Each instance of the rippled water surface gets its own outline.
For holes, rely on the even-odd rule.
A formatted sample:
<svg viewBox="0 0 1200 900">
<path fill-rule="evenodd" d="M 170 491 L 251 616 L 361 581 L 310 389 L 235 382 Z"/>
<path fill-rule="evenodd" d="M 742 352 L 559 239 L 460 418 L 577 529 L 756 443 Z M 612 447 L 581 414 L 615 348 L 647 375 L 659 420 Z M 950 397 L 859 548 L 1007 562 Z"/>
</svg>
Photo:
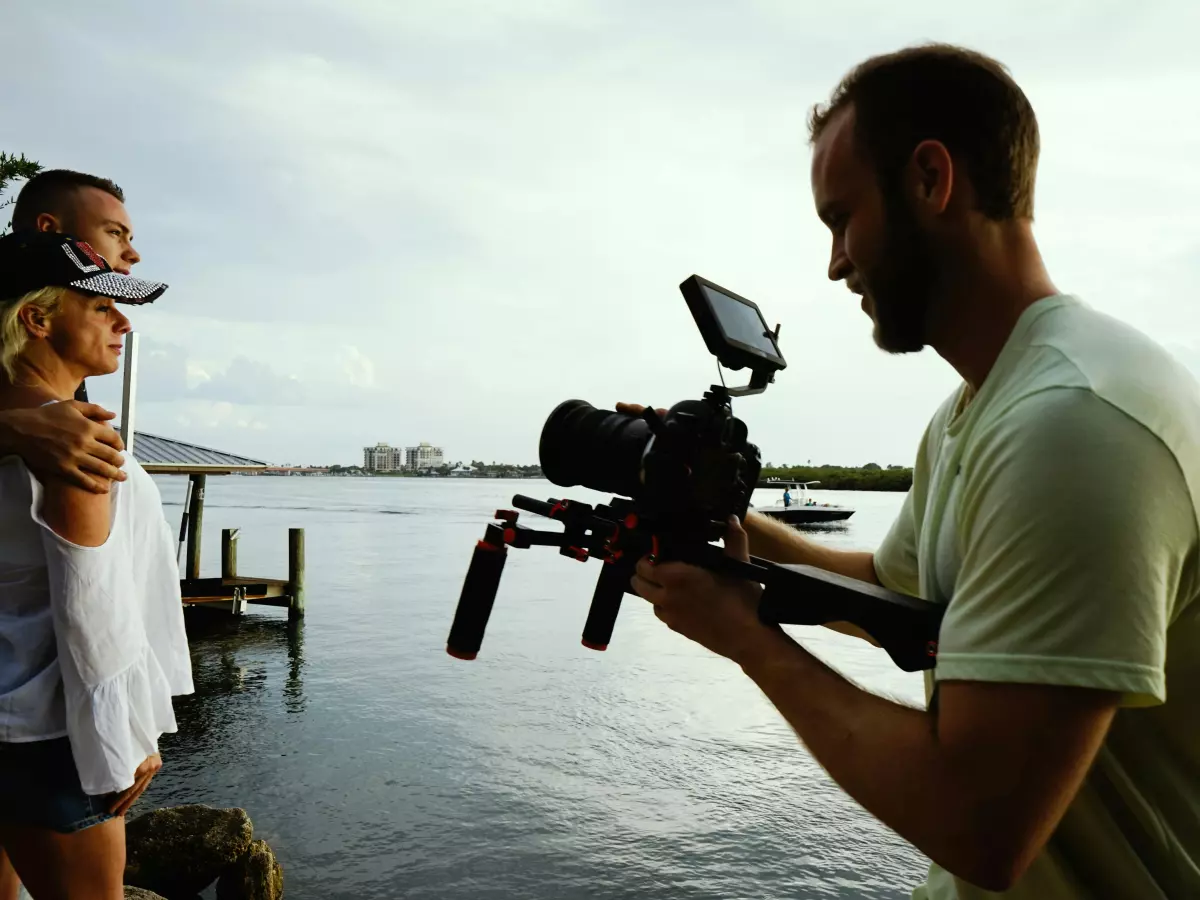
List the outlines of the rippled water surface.
<svg viewBox="0 0 1200 900">
<path fill-rule="evenodd" d="M 579 639 L 600 563 L 570 561 L 549 548 L 511 552 L 480 657 L 469 664 L 447 656 L 445 642 L 472 548 L 496 508 L 508 506 L 514 493 L 560 497 L 562 490 L 542 481 L 212 477 L 207 489 L 202 575 L 219 575 L 219 529 L 238 527 L 241 574 L 285 578 L 289 525 L 307 529 L 308 614 L 300 628 L 289 628 L 284 611 L 252 606 L 243 618 L 189 616 L 197 694 L 176 700 L 181 732 L 164 739 L 164 767 L 139 808 L 196 802 L 245 808 L 284 864 L 287 895 L 294 898 L 636 898 L 906 898 L 927 861 L 839 791 L 741 670 L 666 629 L 639 597 L 626 596 L 608 652 L 583 649 Z M 920 703 L 921 677 L 896 670 L 883 652 L 821 629 L 789 627 L 811 649 L 868 688 Z M 827 492 L 816 496 L 858 508 L 850 522 L 811 535 L 843 547 L 873 548 L 886 531 L 902 495 Z M 168 518 L 178 523 L 186 481 L 160 476 Z M 606 499 L 583 489 L 569 495 L 591 503 Z M 761 491 L 755 501 L 768 505 L 777 497 Z"/>
</svg>

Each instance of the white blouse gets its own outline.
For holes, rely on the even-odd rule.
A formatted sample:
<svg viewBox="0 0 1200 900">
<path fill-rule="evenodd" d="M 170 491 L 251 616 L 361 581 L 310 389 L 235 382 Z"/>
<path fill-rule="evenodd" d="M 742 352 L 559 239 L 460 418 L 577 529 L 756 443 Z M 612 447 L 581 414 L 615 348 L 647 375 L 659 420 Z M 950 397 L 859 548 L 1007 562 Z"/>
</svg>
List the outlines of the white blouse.
<svg viewBox="0 0 1200 900">
<path fill-rule="evenodd" d="M 157 484 L 128 453 L 122 466 L 128 480 L 113 484 L 110 537 L 99 547 L 81 547 L 57 535 L 41 518 L 43 486 L 16 456 L 0 460 L 0 741 L 23 742 L 68 736 L 84 792 L 96 796 L 130 788 L 138 764 L 157 751 L 159 735 L 177 731 L 171 697 L 193 691 L 173 535 L 163 513 Z"/>
</svg>

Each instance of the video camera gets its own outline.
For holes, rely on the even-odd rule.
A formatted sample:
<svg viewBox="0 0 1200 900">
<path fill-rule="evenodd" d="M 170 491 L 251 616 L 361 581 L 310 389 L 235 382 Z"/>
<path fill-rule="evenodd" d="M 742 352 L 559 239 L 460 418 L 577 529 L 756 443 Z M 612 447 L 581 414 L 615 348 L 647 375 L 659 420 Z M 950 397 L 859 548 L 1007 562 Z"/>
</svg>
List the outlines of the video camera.
<svg viewBox="0 0 1200 900">
<path fill-rule="evenodd" d="M 762 393 L 787 364 L 779 349 L 779 326 L 770 331 L 757 304 L 694 274 L 679 286 L 708 349 L 726 369 L 750 369 L 749 384 L 736 388 L 713 384 L 700 400 L 679 401 L 662 416 L 649 406 L 640 415 L 597 409 L 582 400 L 563 401 L 545 421 L 539 444 L 540 465 L 547 480 L 564 487 L 579 485 L 620 496 L 596 507 L 566 499 L 539 500 L 517 494 L 512 501 L 516 508 L 563 523 L 563 532 L 543 531 L 520 524 L 517 510 L 498 510 L 474 550 L 447 642 L 447 653 L 466 661 L 476 657 L 489 619 L 509 547 L 556 546 L 561 554 L 582 561 L 596 557 L 603 561 L 581 640 L 585 647 L 606 650 L 621 603 L 640 557 L 684 561 L 723 575 L 755 581 L 764 586 L 758 614 L 765 623 L 817 625 L 844 620 L 862 627 L 906 672 L 933 668 L 942 607 L 809 566 L 783 565 L 752 557 L 749 562 L 733 559 L 711 543 L 724 536 L 729 515 L 745 519 L 761 468 L 759 448 L 748 441 L 747 426 L 732 414 L 731 397 Z"/>
</svg>

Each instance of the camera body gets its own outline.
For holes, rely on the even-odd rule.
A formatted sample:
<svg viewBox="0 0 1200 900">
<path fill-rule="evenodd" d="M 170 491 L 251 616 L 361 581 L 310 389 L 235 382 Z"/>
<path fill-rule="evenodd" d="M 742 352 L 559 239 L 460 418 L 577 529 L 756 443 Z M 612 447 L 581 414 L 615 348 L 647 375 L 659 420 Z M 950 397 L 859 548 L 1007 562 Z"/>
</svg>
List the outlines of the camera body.
<svg viewBox="0 0 1200 900">
<path fill-rule="evenodd" d="M 710 541 L 722 536 L 729 515 L 745 516 L 762 467 L 759 448 L 748 440 L 747 426 L 732 414 L 731 397 L 762 392 L 786 363 L 778 347 L 778 327 L 770 331 L 757 304 L 694 274 L 679 285 L 708 349 L 726 369 L 751 368 L 751 384 L 737 389 L 713 384 L 700 400 L 685 400 L 673 405 L 662 418 L 652 407 L 639 415 L 596 409 L 582 400 L 564 401 L 546 419 L 539 445 L 539 460 L 549 481 L 564 487 L 580 485 L 630 498 L 643 518 L 652 520 L 657 528 L 676 537 Z"/>
<path fill-rule="evenodd" d="M 748 441 L 746 425 L 734 416 L 725 391 L 713 388 L 700 400 L 685 400 L 673 405 L 663 417 L 651 408 L 638 415 L 595 409 L 581 400 L 567 400 L 550 415 L 543 431 L 539 456 L 544 473 L 551 482 L 564 487 L 579 485 L 627 497 L 642 520 L 654 522 L 657 530 L 682 539 L 713 541 L 722 535 L 729 515 L 745 516 L 762 466 L 758 447 Z"/>
</svg>

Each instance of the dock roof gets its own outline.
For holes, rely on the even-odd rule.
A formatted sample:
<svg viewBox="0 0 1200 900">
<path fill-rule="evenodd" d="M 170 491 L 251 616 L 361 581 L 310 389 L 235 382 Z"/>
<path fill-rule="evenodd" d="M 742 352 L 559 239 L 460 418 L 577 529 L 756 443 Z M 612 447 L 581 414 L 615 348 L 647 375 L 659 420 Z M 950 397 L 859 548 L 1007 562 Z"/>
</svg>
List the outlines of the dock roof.
<svg viewBox="0 0 1200 900">
<path fill-rule="evenodd" d="M 147 472 L 161 474 L 228 474 L 236 472 L 257 471 L 268 467 L 269 463 L 214 449 L 134 430 L 133 455 Z"/>
</svg>

